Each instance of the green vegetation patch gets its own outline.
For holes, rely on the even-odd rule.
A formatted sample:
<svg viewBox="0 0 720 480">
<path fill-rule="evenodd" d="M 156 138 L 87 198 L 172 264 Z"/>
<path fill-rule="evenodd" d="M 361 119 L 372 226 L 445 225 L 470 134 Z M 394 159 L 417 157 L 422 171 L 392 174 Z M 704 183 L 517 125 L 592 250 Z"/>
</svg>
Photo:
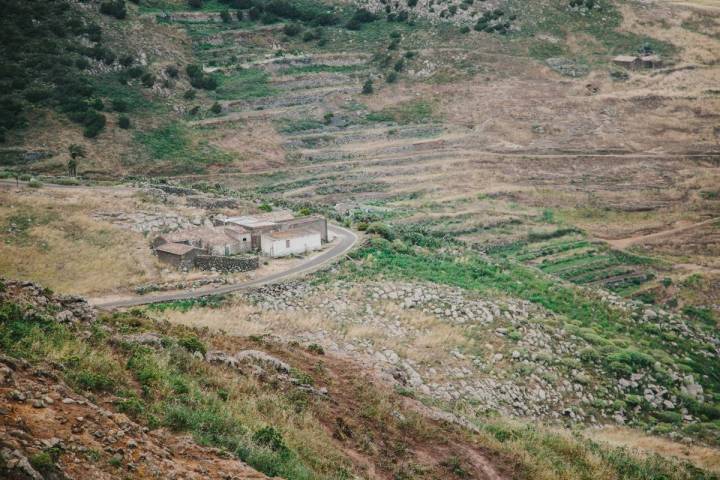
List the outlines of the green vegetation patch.
<svg viewBox="0 0 720 480">
<path fill-rule="evenodd" d="M 228 163 L 232 161 L 232 156 L 211 146 L 206 142 L 194 142 L 188 129 L 179 122 L 173 122 L 164 126 L 144 132 L 140 131 L 136 132 L 134 137 L 136 142 L 143 147 L 153 160 L 164 160 L 175 166 L 178 171 L 192 171 L 201 170 L 207 165 Z"/>
<path fill-rule="evenodd" d="M 285 75 L 293 75 L 313 73 L 353 73 L 365 69 L 366 65 L 336 65 L 314 64 L 312 65 L 292 66 L 280 70 L 279 73 Z"/>
<path fill-rule="evenodd" d="M 269 83 L 269 75 L 263 70 L 251 68 L 232 71 L 226 74 L 220 73 L 216 73 L 212 75 L 217 81 L 218 87 L 212 95 L 216 100 L 241 100 L 265 97 L 273 95 L 276 91 Z"/>
<path fill-rule="evenodd" d="M 201 444 L 222 448 L 269 476 L 297 480 L 346 478 L 346 464 L 337 453 L 326 447 L 318 452 L 318 438 L 313 438 L 310 445 L 298 446 L 298 438 L 288 438 L 281 422 L 269 425 L 265 422 L 287 417 L 286 427 L 294 428 L 292 422 L 301 425 L 304 413 L 295 413 L 292 402 L 276 392 L 274 387 L 258 393 L 258 385 L 252 381 L 246 385 L 217 371 L 208 376 L 208 364 L 194 356 L 194 352 L 204 353 L 206 346 L 195 334 L 176 332 L 164 336 L 163 348 L 152 348 L 125 342 L 115 348 L 102 323 L 106 323 L 125 333 L 144 331 L 152 322 L 139 310 L 109 316 L 92 326 L 90 338 L 80 337 L 71 327 L 59 324 L 42 314 L 25 315 L 20 307 L 13 303 L 1 303 L 0 308 L 0 350 L 9 355 L 37 363 L 53 361 L 62 366 L 62 376 L 73 387 L 82 391 L 111 393 L 117 397 L 119 409 L 152 428 L 165 427 L 174 431 L 190 433 Z M 52 452 L 45 451 L 32 458 L 35 466 L 49 472 L 57 460 Z M 261 405 L 255 405 L 250 398 L 261 399 Z M 314 435 L 322 435 L 321 430 L 312 430 Z M 297 377 L 307 375 L 297 371 Z M 325 439 L 326 446 L 332 442 Z"/>
<path fill-rule="evenodd" d="M 278 126 L 278 130 L 280 133 L 289 134 L 301 132 L 318 129 L 325 127 L 325 124 L 321 121 L 313 119 L 283 119 L 277 122 Z"/>
<path fill-rule="evenodd" d="M 401 125 L 419 123 L 428 123 L 434 120 L 432 103 L 424 100 L 411 100 L 411 101 L 400 103 L 366 115 L 366 120 L 373 122 L 393 122 Z"/>
</svg>

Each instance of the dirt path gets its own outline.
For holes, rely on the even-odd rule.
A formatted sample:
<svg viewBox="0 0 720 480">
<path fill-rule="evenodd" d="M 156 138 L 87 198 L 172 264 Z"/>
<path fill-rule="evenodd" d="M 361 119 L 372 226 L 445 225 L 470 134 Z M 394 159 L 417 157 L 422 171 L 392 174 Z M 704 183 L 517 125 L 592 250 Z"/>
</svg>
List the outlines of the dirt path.
<svg viewBox="0 0 720 480">
<path fill-rule="evenodd" d="M 620 159 L 655 159 L 674 160 L 688 158 L 695 158 L 702 159 L 715 154 L 656 154 L 639 152 L 618 154 L 612 153 L 596 153 L 590 152 L 582 154 L 564 154 L 521 152 L 482 151 L 469 149 L 454 149 L 447 154 L 455 156 L 479 157 L 528 158 L 532 159 L 597 158 Z M 173 176 L 172 179 L 199 179 L 219 177 L 238 177 L 264 175 L 279 171 L 286 172 L 319 169 L 356 163 L 365 163 L 367 159 L 359 157 L 345 160 L 334 161 L 312 164 L 277 168 L 277 167 L 247 171 L 224 172 L 220 173 L 194 174 Z M 375 155 L 374 159 L 383 157 Z M 389 155 L 398 155 L 394 153 Z"/>
<path fill-rule="evenodd" d="M 710 224 L 714 222 L 720 221 L 720 217 L 716 217 L 704 221 L 670 229 L 650 234 L 633 236 L 621 239 L 602 239 L 614 248 L 619 249 L 625 249 L 633 245 L 649 241 L 656 240 L 688 231 Z"/>
<path fill-rule="evenodd" d="M 350 230 L 334 225 L 328 225 L 328 229 L 337 236 L 337 242 L 328 250 L 288 269 L 245 282 L 229 285 L 169 293 L 141 296 L 137 295 L 119 299 L 103 297 L 97 298 L 89 298 L 88 302 L 93 306 L 104 309 L 110 309 L 187 299 L 199 298 L 204 296 L 224 294 L 273 283 L 291 278 L 317 270 L 343 256 L 354 247 L 358 240 L 358 236 Z"/>
</svg>

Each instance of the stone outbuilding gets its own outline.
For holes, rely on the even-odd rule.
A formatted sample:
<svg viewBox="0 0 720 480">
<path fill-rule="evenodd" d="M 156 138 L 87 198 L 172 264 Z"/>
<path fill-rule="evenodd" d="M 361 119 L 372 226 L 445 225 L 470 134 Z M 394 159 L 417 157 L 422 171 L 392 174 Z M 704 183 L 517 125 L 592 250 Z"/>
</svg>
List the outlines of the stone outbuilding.
<svg viewBox="0 0 720 480">
<path fill-rule="evenodd" d="M 656 68 L 661 68 L 663 65 L 662 59 L 657 55 L 644 55 L 639 58 L 640 63 L 643 68 L 653 69 Z"/>
<path fill-rule="evenodd" d="M 200 252 L 201 251 L 193 246 L 181 243 L 166 242 L 156 247 L 155 251 L 160 261 L 174 266 L 180 269 L 191 269 L 194 265 L 195 259 Z"/>
<path fill-rule="evenodd" d="M 318 232 L 322 243 L 328 242 L 328 234 L 327 221 L 324 217 L 317 215 L 312 215 L 294 218 L 290 212 L 272 212 L 272 213 L 254 216 L 248 216 L 232 217 L 219 221 L 219 225 L 223 225 L 227 228 L 239 228 L 249 232 L 251 239 L 251 248 L 254 250 L 262 250 L 262 236 L 274 232 L 284 232 L 294 230 L 309 230 Z"/>
<path fill-rule="evenodd" d="M 297 254 L 301 254 L 320 249 L 322 248 L 322 241 L 320 232 L 313 230 L 297 228 L 284 231 L 275 231 L 263 234 L 261 237 L 261 249 L 263 254 L 272 257 L 279 257 Z"/>
<path fill-rule="evenodd" d="M 617 55 L 613 60 L 614 64 L 625 68 L 632 69 L 636 69 L 640 67 L 641 63 L 639 57 L 632 55 Z"/>
<path fill-rule="evenodd" d="M 153 247 L 157 249 L 161 245 L 165 243 L 180 243 L 190 245 L 202 250 L 211 255 L 234 255 L 252 250 L 250 232 L 240 227 L 204 227 L 184 230 L 159 236 L 153 241 Z"/>
</svg>

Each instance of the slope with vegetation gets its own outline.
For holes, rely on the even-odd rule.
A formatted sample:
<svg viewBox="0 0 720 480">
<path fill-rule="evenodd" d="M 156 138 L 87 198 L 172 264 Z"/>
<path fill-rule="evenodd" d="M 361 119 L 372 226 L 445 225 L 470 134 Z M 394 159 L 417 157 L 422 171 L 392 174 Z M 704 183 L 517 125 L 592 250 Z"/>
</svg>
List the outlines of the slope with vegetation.
<svg viewBox="0 0 720 480">
<path fill-rule="evenodd" d="M 221 469 L 244 478 L 257 478 L 241 465 L 224 459 L 223 450 L 266 474 L 286 478 L 456 478 L 554 478 L 560 467 L 567 478 L 658 478 L 715 478 L 699 470 L 657 457 L 643 459 L 621 449 L 611 449 L 535 427 L 522 427 L 493 420 L 472 431 L 456 426 L 451 418 L 435 413 L 371 380 L 350 362 L 326 355 L 318 345 L 300 346 L 262 337 L 238 338 L 155 322 L 140 310 L 97 317 L 80 299 L 56 296 L 33 283 L 6 282 L 2 284 L 0 340 L 4 354 L 3 369 L 4 408 L 24 418 L 27 432 L 42 437 L 35 419 L 49 409 L 71 416 L 85 402 L 104 405 L 112 412 L 87 414 L 88 420 L 75 419 L 72 429 L 52 431 L 56 438 L 23 445 L 14 458 L 29 458 L 31 466 L 47 475 L 73 471 L 77 462 L 87 462 L 98 475 L 134 473 L 141 478 L 153 478 L 151 463 L 158 460 L 148 442 L 158 437 L 167 439 L 162 448 L 175 448 L 175 434 L 153 430 L 163 427 L 178 433 L 189 432 L 198 444 L 219 447 L 214 461 L 205 463 L 206 471 L 218 476 Z M 119 422 L 121 434 L 112 430 L 83 433 L 104 416 Z M 5 471 L 17 474 L 23 467 L 3 453 Z M 17 447 L 21 432 L 9 429 L 3 441 Z M 93 436 L 110 447 L 81 448 Z M 181 458 L 189 450 L 202 448 L 186 442 Z M 151 430 L 146 438 L 134 422 Z M 172 303 L 165 308 L 193 308 Z M 146 452 L 137 459 L 134 448 Z M 186 463 L 175 464 L 175 470 L 184 468 Z"/>
</svg>

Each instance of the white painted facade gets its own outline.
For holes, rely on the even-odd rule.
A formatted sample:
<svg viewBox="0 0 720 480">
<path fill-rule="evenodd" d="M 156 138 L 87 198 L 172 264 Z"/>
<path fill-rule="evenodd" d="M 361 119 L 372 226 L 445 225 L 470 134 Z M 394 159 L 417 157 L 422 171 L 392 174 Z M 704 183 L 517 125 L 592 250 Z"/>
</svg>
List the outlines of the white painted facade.
<svg viewBox="0 0 720 480">
<path fill-rule="evenodd" d="M 302 254 L 307 252 L 321 249 L 322 246 L 321 233 L 316 231 L 296 229 L 280 232 L 270 232 L 261 236 L 261 250 L 263 254 L 272 257 L 282 257 L 297 254 Z"/>
</svg>

